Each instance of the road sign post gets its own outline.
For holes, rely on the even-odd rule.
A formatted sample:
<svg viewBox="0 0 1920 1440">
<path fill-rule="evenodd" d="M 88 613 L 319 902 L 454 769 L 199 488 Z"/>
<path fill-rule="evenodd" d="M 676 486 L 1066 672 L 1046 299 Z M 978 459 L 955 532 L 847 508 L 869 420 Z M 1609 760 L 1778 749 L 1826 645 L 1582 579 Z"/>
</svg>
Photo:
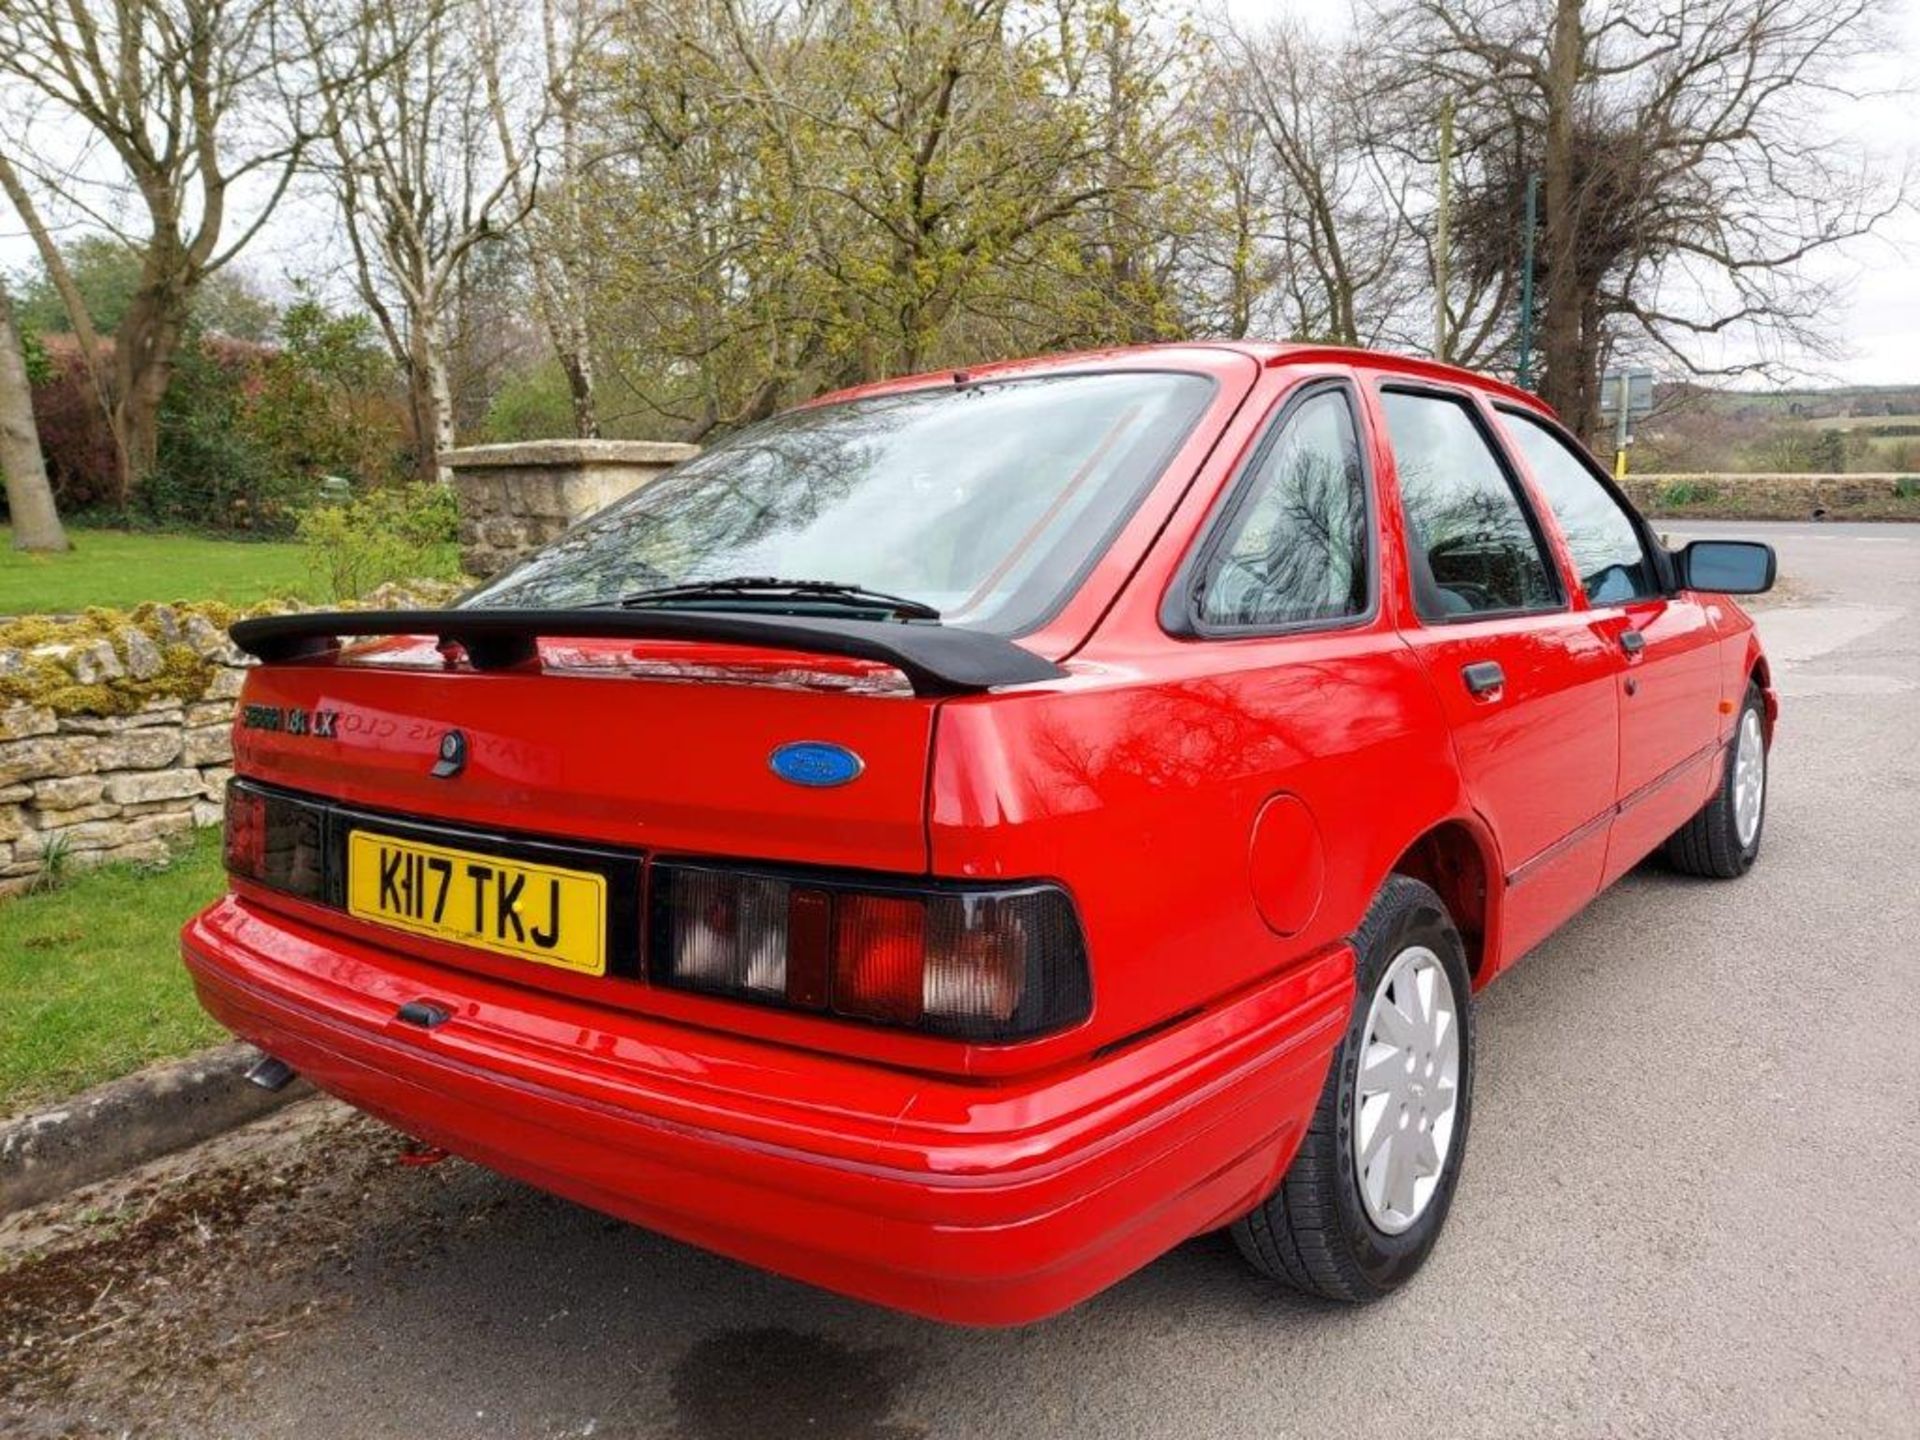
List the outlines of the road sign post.
<svg viewBox="0 0 1920 1440">
<path fill-rule="evenodd" d="M 1614 473 L 1616 479 L 1624 479 L 1628 472 L 1628 454 L 1632 442 L 1631 423 L 1651 413 L 1654 401 L 1652 372 L 1620 370 L 1603 375 L 1600 390 L 1600 415 L 1603 422 L 1611 419 L 1615 426 L 1615 450 Z"/>
</svg>

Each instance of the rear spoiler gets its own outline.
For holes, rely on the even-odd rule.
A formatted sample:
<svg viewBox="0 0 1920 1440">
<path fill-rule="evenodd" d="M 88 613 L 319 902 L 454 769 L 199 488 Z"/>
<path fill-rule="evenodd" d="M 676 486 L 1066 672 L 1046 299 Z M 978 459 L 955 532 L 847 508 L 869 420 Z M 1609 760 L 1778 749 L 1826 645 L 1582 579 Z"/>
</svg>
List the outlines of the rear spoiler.
<svg viewBox="0 0 1920 1440">
<path fill-rule="evenodd" d="M 341 637 L 436 635 L 442 644 L 458 643 L 475 669 L 492 670 L 525 664 L 536 658 L 539 638 L 663 639 L 713 642 L 874 660 L 903 672 L 919 696 L 946 696 L 978 692 L 1001 686 L 1060 679 L 1066 671 L 1005 638 L 974 630 L 911 622 L 673 609 L 473 609 L 307 612 L 256 618 L 235 623 L 229 632 L 238 648 L 269 664 L 311 658 L 335 650 Z"/>
</svg>

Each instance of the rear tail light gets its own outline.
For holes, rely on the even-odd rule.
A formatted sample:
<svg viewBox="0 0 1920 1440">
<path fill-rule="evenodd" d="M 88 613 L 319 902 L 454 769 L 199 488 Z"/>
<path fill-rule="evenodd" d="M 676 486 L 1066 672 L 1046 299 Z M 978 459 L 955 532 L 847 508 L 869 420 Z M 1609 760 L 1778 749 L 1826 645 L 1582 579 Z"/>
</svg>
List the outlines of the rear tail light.
<svg viewBox="0 0 1920 1440">
<path fill-rule="evenodd" d="M 656 983 L 967 1038 L 1015 1041 L 1084 1020 L 1090 1009 L 1090 984 L 1082 934 L 1069 899 L 1053 886 L 881 888 L 664 861 L 655 866 L 651 972 Z"/>
<path fill-rule="evenodd" d="M 678 920 L 675 966 L 677 975 L 690 986 L 784 998 L 788 936 L 789 885 L 777 880 L 728 876 L 712 871 L 684 870 L 672 875 L 670 905 Z"/>
<path fill-rule="evenodd" d="M 324 817 L 315 806 L 239 780 L 230 780 L 227 786 L 224 843 L 224 862 L 228 873 L 308 900 L 321 900 L 324 892 Z"/>
<path fill-rule="evenodd" d="M 919 1023 L 924 1012 L 924 977 L 927 959 L 928 901 L 915 897 L 853 893 L 838 897 L 834 913 L 831 1003 L 842 1014 L 907 1025 Z"/>
</svg>

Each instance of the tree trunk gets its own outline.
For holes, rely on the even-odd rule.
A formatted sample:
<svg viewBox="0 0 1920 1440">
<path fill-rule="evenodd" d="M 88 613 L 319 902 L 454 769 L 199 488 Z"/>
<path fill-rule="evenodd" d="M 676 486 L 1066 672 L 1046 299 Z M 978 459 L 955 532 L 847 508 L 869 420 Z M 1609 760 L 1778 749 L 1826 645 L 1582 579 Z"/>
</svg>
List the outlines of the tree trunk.
<svg viewBox="0 0 1920 1440">
<path fill-rule="evenodd" d="M 596 439 L 601 437 L 594 394 L 594 382 L 591 359 L 584 350 L 563 349 L 556 352 L 566 375 L 573 409 L 575 438 Z"/>
<path fill-rule="evenodd" d="M 25 225 L 39 255 L 45 271 L 60 298 L 77 341 L 92 397 L 107 425 L 114 447 L 120 474 L 126 473 L 126 448 L 117 407 L 112 402 L 110 384 L 104 372 L 104 347 L 84 299 L 51 232 L 45 225 L 17 173 L 4 154 L 0 152 L 0 192 L 4 192 Z"/>
<path fill-rule="evenodd" d="M 16 551 L 63 552 L 71 548 L 58 516 L 37 433 L 23 351 L 5 287 L 0 284 L 0 473 L 3 477 Z"/>
<path fill-rule="evenodd" d="M 456 445 L 450 382 L 436 322 L 418 311 L 412 316 L 411 353 L 408 369 L 417 440 L 421 448 L 421 469 L 423 476 L 439 483 L 449 483 L 450 477 L 441 464 L 441 456 Z"/>
<path fill-rule="evenodd" d="M 1578 274 L 1579 219 L 1574 156 L 1576 98 L 1584 45 L 1581 0 L 1556 0 L 1548 70 L 1544 170 L 1544 291 L 1540 322 L 1542 362 L 1541 397 L 1577 430 L 1585 424 L 1582 326 L 1584 306 Z"/>
<path fill-rule="evenodd" d="M 117 500 L 123 505 L 156 464 L 159 433 L 159 412 L 167 390 L 176 353 L 186 329 L 189 310 L 188 291 L 174 266 L 168 265 L 163 246 L 157 245 L 148 255 L 141 282 L 117 330 L 114 350 L 116 431 L 123 438 Z"/>
</svg>

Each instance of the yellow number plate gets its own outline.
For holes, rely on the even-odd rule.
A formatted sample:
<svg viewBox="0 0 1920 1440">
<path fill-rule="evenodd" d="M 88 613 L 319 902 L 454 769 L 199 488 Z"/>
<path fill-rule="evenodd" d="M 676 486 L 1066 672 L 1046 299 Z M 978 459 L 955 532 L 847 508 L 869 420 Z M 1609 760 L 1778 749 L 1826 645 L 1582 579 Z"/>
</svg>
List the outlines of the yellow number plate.
<svg viewBox="0 0 1920 1440">
<path fill-rule="evenodd" d="M 347 901 L 352 915 L 430 937 L 593 975 L 606 973 L 606 879 L 600 874 L 525 863 L 353 830 L 349 835 Z"/>
</svg>

